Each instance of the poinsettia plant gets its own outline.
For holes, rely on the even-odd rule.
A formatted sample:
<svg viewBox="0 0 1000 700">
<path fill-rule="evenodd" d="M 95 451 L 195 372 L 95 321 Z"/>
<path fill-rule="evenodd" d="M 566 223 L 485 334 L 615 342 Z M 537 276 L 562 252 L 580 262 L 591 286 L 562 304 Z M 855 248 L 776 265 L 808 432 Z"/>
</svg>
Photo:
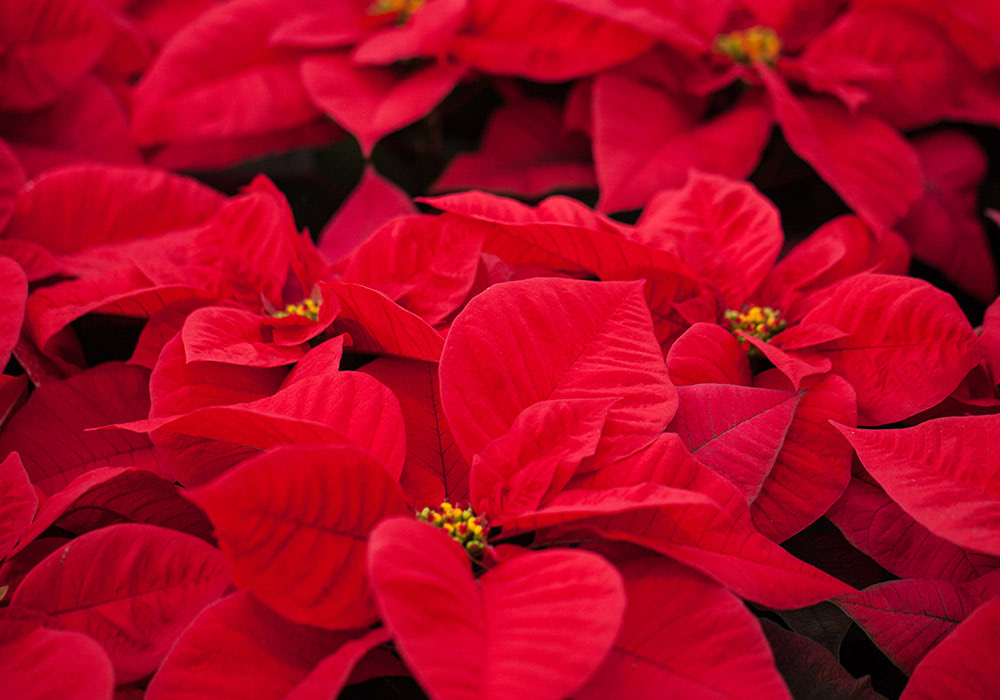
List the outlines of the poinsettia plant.
<svg viewBox="0 0 1000 700">
<path fill-rule="evenodd" d="M 328 698 L 885 697 L 995 697 L 1000 597 L 1000 301 L 997 296 L 1000 16 L 990 2 L 831 1 L 547 0 L 229 0 L 42 0 L 0 8 L 0 455 L 0 684 L 13 697 L 147 698 Z"/>
</svg>

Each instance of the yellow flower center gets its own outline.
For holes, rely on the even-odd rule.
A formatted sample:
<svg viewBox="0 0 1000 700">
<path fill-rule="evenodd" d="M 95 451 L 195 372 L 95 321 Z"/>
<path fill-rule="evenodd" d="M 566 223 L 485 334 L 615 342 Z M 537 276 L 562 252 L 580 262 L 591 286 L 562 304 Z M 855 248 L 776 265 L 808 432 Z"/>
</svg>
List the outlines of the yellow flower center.
<svg viewBox="0 0 1000 700">
<path fill-rule="evenodd" d="M 416 12 L 425 4 L 426 0 L 373 0 L 368 10 L 368 14 L 372 16 L 380 16 L 395 15 L 397 24 L 403 24 Z"/>
<path fill-rule="evenodd" d="M 781 49 L 781 43 L 775 31 L 767 27 L 755 26 L 747 29 L 717 36 L 713 44 L 714 51 L 725 56 L 738 63 L 749 64 L 754 61 L 760 61 L 766 64 L 773 66 L 776 62 Z"/>
<path fill-rule="evenodd" d="M 321 302 L 318 302 L 312 298 L 308 298 L 299 304 L 288 304 L 284 310 L 278 310 L 271 313 L 271 316 L 277 318 L 283 318 L 294 315 L 300 316 L 308 319 L 314 322 L 318 321 L 318 315 Z"/>
<path fill-rule="evenodd" d="M 481 555 L 486 546 L 485 518 L 475 516 L 471 508 L 460 509 L 445 501 L 440 504 L 440 511 L 427 507 L 416 513 L 417 519 L 444 530 L 451 538 L 463 546 L 471 557 L 477 558 Z"/>
<path fill-rule="evenodd" d="M 726 310 L 723 316 L 728 323 L 730 332 L 740 331 L 760 339 L 766 342 L 786 328 L 787 324 L 781 317 L 780 311 L 769 307 L 753 306 L 745 310 Z M 745 342 L 744 338 L 737 336 L 739 342 Z"/>
</svg>

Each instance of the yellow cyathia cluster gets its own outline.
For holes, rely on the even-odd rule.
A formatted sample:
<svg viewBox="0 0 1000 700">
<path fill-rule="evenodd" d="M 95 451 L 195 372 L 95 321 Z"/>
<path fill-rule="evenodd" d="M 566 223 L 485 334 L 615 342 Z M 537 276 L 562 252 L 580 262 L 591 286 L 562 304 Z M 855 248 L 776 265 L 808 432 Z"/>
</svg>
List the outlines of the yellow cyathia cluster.
<svg viewBox="0 0 1000 700">
<path fill-rule="evenodd" d="M 740 311 L 731 309 L 724 312 L 724 317 L 730 327 L 731 331 L 742 331 L 747 334 L 766 341 L 786 328 L 787 324 L 781 317 L 781 312 L 770 307 L 753 306 L 744 311 Z M 744 342 L 743 338 L 737 336 L 739 341 Z"/>
<path fill-rule="evenodd" d="M 275 311 L 271 315 L 276 318 L 283 318 L 294 315 L 304 317 L 314 322 L 318 321 L 318 315 L 321 302 L 317 302 L 309 297 L 299 304 L 288 304 L 284 310 Z"/>
<path fill-rule="evenodd" d="M 427 507 L 416 513 L 416 517 L 420 520 L 442 529 L 453 539 L 463 546 L 470 555 L 474 557 L 480 556 L 486 545 L 485 519 L 481 517 L 476 517 L 471 508 L 460 509 L 445 501 L 440 504 L 440 511 Z"/>
<path fill-rule="evenodd" d="M 392 14 L 397 15 L 397 19 L 400 23 L 404 22 L 424 5 L 426 0 L 373 0 L 368 11 L 369 15 L 388 15 Z"/>
<path fill-rule="evenodd" d="M 781 42 L 774 30 L 766 27 L 755 26 L 747 29 L 717 36 L 713 44 L 714 51 L 725 56 L 738 63 L 749 64 L 754 61 L 759 61 L 773 66 L 776 62 L 781 49 Z"/>
</svg>

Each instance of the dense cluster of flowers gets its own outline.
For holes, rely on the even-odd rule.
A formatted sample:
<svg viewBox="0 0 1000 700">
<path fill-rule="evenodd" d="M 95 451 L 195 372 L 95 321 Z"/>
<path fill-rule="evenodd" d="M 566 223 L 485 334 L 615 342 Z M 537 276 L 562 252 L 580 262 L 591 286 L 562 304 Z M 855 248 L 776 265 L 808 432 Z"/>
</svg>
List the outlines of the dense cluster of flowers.
<svg viewBox="0 0 1000 700">
<path fill-rule="evenodd" d="M 330 698 L 347 695 L 430 698 L 998 697 L 1000 684 L 1000 301 L 997 297 L 996 163 L 985 148 L 1000 127 L 1000 4 L 989 0 L 3 0 L 0 7 L 0 378 L 0 687 L 9 698 Z M 352 192 L 320 213 L 327 224 L 311 236 L 268 167 L 303 161 L 335 171 L 362 160 Z M 480 120 L 476 149 L 430 148 L 437 171 L 405 192 L 377 166 L 416 157 L 399 144 L 442 142 Z"/>
</svg>

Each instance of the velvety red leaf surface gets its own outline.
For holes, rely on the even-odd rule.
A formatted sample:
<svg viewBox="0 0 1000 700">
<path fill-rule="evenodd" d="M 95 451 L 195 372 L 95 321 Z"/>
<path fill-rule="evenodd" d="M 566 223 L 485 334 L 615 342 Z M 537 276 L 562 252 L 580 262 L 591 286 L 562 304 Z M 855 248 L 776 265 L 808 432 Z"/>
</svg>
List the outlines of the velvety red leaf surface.
<svg viewBox="0 0 1000 700">
<path fill-rule="evenodd" d="M 915 700 L 919 698 L 936 698 L 945 695 L 953 697 L 989 697 L 1000 684 L 1000 673 L 994 659 L 994 651 L 1000 641 L 998 622 L 1000 618 L 1000 597 L 984 604 L 955 629 L 952 634 L 926 656 L 914 671 L 901 696 L 902 700 Z"/>
<path fill-rule="evenodd" d="M 1000 593 L 1000 575 L 995 572 L 966 583 L 953 583 L 928 579 L 907 579 L 878 584 L 859 593 L 839 597 L 834 601 L 859 624 L 886 655 L 905 673 L 910 674 L 925 655 L 981 604 Z"/>
<path fill-rule="evenodd" d="M 933 533 L 960 546 L 1000 557 L 1000 544 L 996 536 L 1000 512 L 1000 460 L 995 446 L 1000 426 L 1000 416 L 964 416 L 932 420 L 911 428 L 869 431 L 838 427 L 855 449 L 868 472 L 907 513 Z"/>
<path fill-rule="evenodd" d="M 214 524 L 223 551 L 232 564 L 235 582 L 293 621 L 334 629 L 346 629 L 370 624 L 375 618 L 364 571 L 366 540 L 374 525 L 382 518 L 407 512 L 405 498 L 394 480 L 373 457 L 353 446 L 284 446 L 246 461 L 210 484 L 187 492 L 206 511 Z"/>
<path fill-rule="evenodd" d="M 373 648 L 390 640 L 390 635 L 384 626 L 372 630 L 363 636 L 345 642 L 333 653 L 322 660 L 310 674 L 285 697 L 289 700 L 325 700 L 340 692 L 353 677 L 352 673 L 357 665 Z"/>
<path fill-rule="evenodd" d="M 1000 567 L 1000 558 L 963 548 L 936 535 L 912 518 L 866 473 L 855 473 L 841 499 L 828 511 L 827 516 L 853 545 L 873 558 L 889 571 L 902 578 L 915 578 L 928 577 L 958 582 L 971 580 Z"/>
<path fill-rule="evenodd" d="M 545 500 L 561 491 L 570 480 L 583 461 L 595 453 L 611 407 L 618 402 L 616 398 L 542 400 L 526 408 L 517 416 L 509 432 L 493 440 L 473 458 L 470 474 L 470 501 L 477 513 L 488 513 L 494 519 L 534 510 Z"/>
<path fill-rule="evenodd" d="M 298 57 L 295 53 L 269 47 L 267 39 L 274 26 L 296 7 L 306 8 L 308 3 L 281 4 L 266 0 L 238 0 L 210 9 L 175 35 L 137 85 L 134 95 L 133 138 L 142 145 L 229 138 L 266 133 L 308 123 L 317 113 L 298 77 Z"/>
<path fill-rule="evenodd" d="M 19 337 L 24 317 L 28 290 L 28 282 L 22 268 L 12 259 L 0 255 L 0 286 L 5 302 L 0 310 L 0 364 L 5 367 L 10 358 Z"/>
<path fill-rule="evenodd" d="M 109 166 L 90 164 L 59 168 L 34 179 L 32 187 L 22 190 L 18 197 L 13 217 L 3 237 L 24 239 L 40 244 L 54 254 L 73 254 L 95 245 L 118 243 L 142 236 L 146 237 L 203 223 L 213 215 L 225 200 L 221 194 L 191 179 L 152 168 Z M 144 226 L 135 226 L 140 219 Z"/>
<path fill-rule="evenodd" d="M 349 254 L 385 223 L 395 216 L 415 214 L 416 210 L 406 193 L 390 181 L 381 176 L 371 167 L 367 167 L 363 172 L 359 183 L 320 233 L 317 247 L 332 261 L 337 262 Z"/>
<path fill-rule="evenodd" d="M 639 232 L 645 234 L 648 244 L 656 246 L 663 239 L 677 241 L 667 249 L 675 253 L 704 278 L 709 280 L 730 307 L 735 308 L 742 304 L 761 283 L 776 261 L 784 240 L 777 208 L 766 199 L 750 184 L 691 170 L 683 189 L 659 193 L 649 201 L 638 224 Z"/>
<path fill-rule="evenodd" d="M 23 168 L 10 148 L 4 141 L 0 138 L 0 232 L 4 228 L 11 214 L 17 194 L 24 184 L 26 176 Z"/>
<path fill-rule="evenodd" d="M 483 231 L 460 219 L 425 216 L 398 217 L 380 227 L 352 252 L 343 276 L 344 282 L 363 285 L 378 290 L 433 325 L 440 323 L 462 303 L 470 291 L 476 275 L 484 238 Z"/>
<path fill-rule="evenodd" d="M 0 505 L 0 559 L 5 559 L 14 548 L 30 524 L 38 506 L 38 496 L 31 484 L 17 453 L 12 451 L 0 464 L 0 491 L 4 494 L 3 501 Z"/>
<path fill-rule="evenodd" d="M 827 357 L 833 362 L 833 371 L 848 380 L 857 392 L 859 425 L 880 425 L 897 421 L 933 406 L 953 391 L 964 377 L 981 359 L 975 336 L 968 321 L 952 297 L 920 279 L 863 273 L 850 278 L 830 288 L 802 319 L 798 327 L 807 328 L 814 323 L 833 326 L 847 333 L 844 337 L 812 347 L 803 353 L 806 358 Z"/>
<path fill-rule="evenodd" d="M 800 394 L 778 390 L 717 384 L 701 384 L 678 388 L 680 403 L 677 415 L 668 427 L 668 431 L 678 433 L 685 445 L 698 460 L 727 477 L 738 487 L 748 503 L 756 499 L 778 456 L 801 398 Z"/>
<path fill-rule="evenodd" d="M 97 468 L 77 477 L 66 487 L 45 500 L 15 549 L 15 554 L 54 525 L 70 533 L 80 534 L 109 525 L 124 522 L 146 523 L 181 531 L 214 544 L 211 524 L 200 509 L 183 497 L 175 484 L 150 471 L 128 468 Z"/>
<path fill-rule="evenodd" d="M 915 151 L 897 132 L 881 121 L 864 113 L 850 114 L 846 107 L 827 99 L 798 98 L 791 93 L 781 78 L 766 67 L 759 67 L 759 72 L 772 99 L 776 115 L 785 136 L 794 151 L 812 166 L 827 183 L 863 218 L 877 229 L 888 228 L 901 218 L 922 192 L 919 162 Z"/>
<path fill-rule="evenodd" d="M 11 607 L 43 612 L 53 617 L 66 629 L 85 632 L 101 643 L 114 665 L 116 682 L 125 683 L 146 676 L 156 668 L 177 636 L 203 607 L 217 598 L 231 582 L 228 565 L 219 551 L 198 538 L 172 530 L 144 524 L 118 524 L 85 534 L 48 556 L 25 577 L 11 601 Z"/>
<path fill-rule="evenodd" d="M 749 387 L 753 381 L 746 352 L 733 334 L 715 323 L 695 323 L 669 347 L 666 360 L 671 381 L 679 387 L 706 383 Z"/>
<path fill-rule="evenodd" d="M 114 694 L 115 675 L 107 654 L 90 636 L 78 632 L 55 630 L 37 627 L 31 631 L 6 640 L 0 648 L 0 683 L 9 696 L 31 700 L 49 698 L 64 698 L 68 700 L 111 700 Z M 15 621 L 0 623 L 0 628 L 18 625 Z"/>
<path fill-rule="evenodd" d="M 527 553 L 509 560 L 474 580 L 467 553 L 443 532 L 409 518 L 393 518 L 379 525 L 369 538 L 368 569 L 379 610 L 409 668 L 431 696 L 442 699 L 475 696 L 486 698 L 560 698 L 574 693 L 601 662 L 617 635 L 626 603 L 621 578 L 610 564 L 591 552 L 564 550 Z M 469 649 L 480 650 L 479 663 L 457 663 L 451 651 L 457 638 Z"/>
<path fill-rule="evenodd" d="M 18 451 L 33 484 L 47 494 L 52 494 L 62 489 L 76 477 L 94 468 L 136 466 L 158 471 L 163 461 L 147 437 L 116 430 L 86 431 L 91 428 L 145 417 L 149 409 L 147 389 L 149 375 L 145 369 L 117 363 L 106 363 L 69 379 L 45 384 L 34 391 L 25 405 L 11 417 L 0 436 L 0 454 Z"/>
<path fill-rule="evenodd" d="M 639 283 L 597 283 L 566 280 L 542 279 L 495 285 L 471 301 L 455 321 L 447 339 L 441 362 L 442 404 L 457 443 L 468 460 L 490 441 L 508 431 L 521 410 L 546 399 L 620 398 L 611 409 L 594 460 L 625 455 L 651 442 L 669 421 L 676 409 L 676 391 L 670 383 Z"/>
<path fill-rule="evenodd" d="M 276 613 L 260 602 L 248 591 L 238 591 L 206 607 L 180 636 L 149 684 L 147 695 L 149 699 L 241 697 L 250 700 L 270 700 L 286 697 L 326 655 L 334 652 L 341 644 L 360 635 L 353 631 L 331 631 L 292 622 Z"/>
<path fill-rule="evenodd" d="M 782 698 L 790 697 L 776 668 L 759 623 L 738 598 L 700 574 L 669 559 L 648 557 L 626 562 L 620 567 L 629 601 L 621 631 L 608 657 L 587 684 L 575 697 L 596 699 L 624 693 L 634 698 L 661 699 L 665 694 L 688 698 L 713 698 L 723 696 Z"/>
</svg>

